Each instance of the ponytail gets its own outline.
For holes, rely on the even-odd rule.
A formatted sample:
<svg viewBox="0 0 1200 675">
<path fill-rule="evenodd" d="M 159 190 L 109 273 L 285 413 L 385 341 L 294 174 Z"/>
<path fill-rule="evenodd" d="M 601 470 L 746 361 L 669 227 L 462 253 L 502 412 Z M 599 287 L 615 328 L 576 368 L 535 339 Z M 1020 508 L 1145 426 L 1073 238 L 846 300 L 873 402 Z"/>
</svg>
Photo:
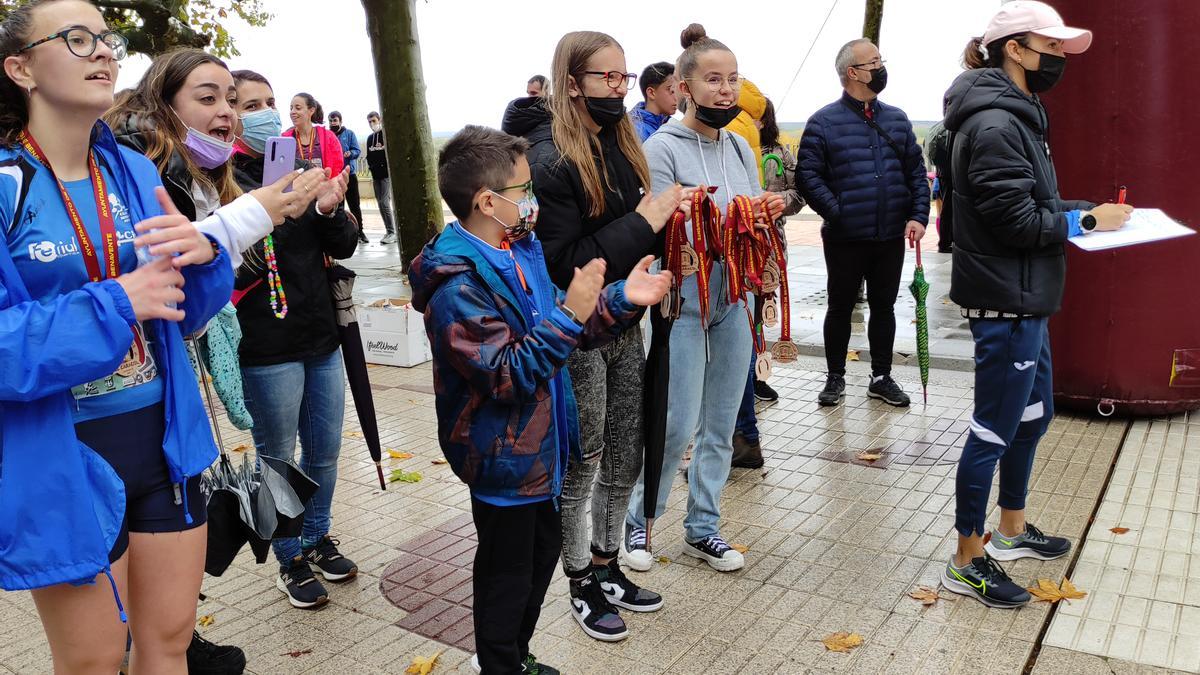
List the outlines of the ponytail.
<svg viewBox="0 0 1200 675">
<path fill-rule="evenodd" d="M 310 94 L 302 92 L 295 95 L 298 97 L 304 99 L 307 107 L 314 109 L 311 119 L 312 124 L 316 125 L 324 123 L 325 119 L 323 108 L 319 102 Z"/>
<path fill-rule="evenodd" d="M 1029 33 L 1018 33 L 994 40 L 984 47 L 981 37 L 972 38 L 968 43 L 962 56 L 962 65 L 969 70 L 987 68 L 1003 68 L 1005 60 L 1004 46 L 1011 40 L 1015 40 L 1022 47 L 1029 47 Z"/>
</svg>

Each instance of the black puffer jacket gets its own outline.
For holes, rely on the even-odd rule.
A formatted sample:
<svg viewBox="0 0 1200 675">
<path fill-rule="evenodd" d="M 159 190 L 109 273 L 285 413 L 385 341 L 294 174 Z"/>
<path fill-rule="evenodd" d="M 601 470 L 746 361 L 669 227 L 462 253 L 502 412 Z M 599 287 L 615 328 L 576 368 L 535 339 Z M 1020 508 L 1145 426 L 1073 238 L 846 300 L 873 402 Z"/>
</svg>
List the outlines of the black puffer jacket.
<svg viewBox="0 0 1200 675">
<path fill-rule="evenodd" d="M 587 199 L 578 168 L 562 157 L 552 138 L 550 113 L 545 109 L 542 98 L 531 97 L 514 100 L 505 112 L 502 128 L 506 133 L 525 137 L 532 145 L 527 155 L 540 211 L 536 228 L 537 237 L 542 243 L 550 276 L 555 285 L 565 290 L 570 284 L 576 267 L 582 267 L 594 258 L 603 258 L 607 264 L 605 284 L 626 278 L 640 259 L 654 250 L 658 238 L 646 220 L 635 211 L 645 192 L 632 165 L 618 147 L 615 130 L 604 130 L 599 136 L 603 156 L 596 161 L 607 175 L 604 212 L 597 217 L 589 216 Z"/>
<path fill-rule="evenodd" d="M 161 180 L 173 203 L 181 214 L 193 221 L 198 221 L 191 188 L 193 181 L 186 162 L 183 157 L 176 152 L 169 157 L 164 169 L 160 171 Z M 149 143 L 141 129 L 142 123 L 136 115 L 129 115 L 120 127 L 113 130 L 118 142 L 145 155 Z"/>
<path fill-rule="evenodd" d="M 297 361 L 328 354 L 340 345 L 331 291 L 324 263 L 325 255 L 341 260 L 352 256 L 357 246 L 357 229 L 340 205 L 334 216 L 326 218 L 317 214 L 311 204 L 308 211 L 296 220 L 288 219 L 272 232 L 279 272 L 288 303 L 288 313 L 284 319 L 276 318 L 270 305 L 270 294 L 262 240 L 251 248 L 237 274 L 235 289 L 242 290 L 252 287 L 238 303 L 237 312 L 243 335 L 239 351 L 242 366 L 261 366 Z M 262 187 L 263 159 L 239 154 L 234 156 L 235 176 L 241 188 L 248 191 Z"/>
<path fill-rule="evenodd" d="M 1050 154 L 1047 116 L 1037 97 L 1024 94 L 1001 69 L 976 69 L 961 74 L 947 92 L 945 127 L 953 134 L 947 197 L 953 203 L 954 241 L 951 299 L 960 306 L 1047 317 L 1060 309 L 1065 281 L 1065 245 L 1069 229 L 1067 211 L 1094 208 L 1090 202 L 1067 202 L 1059 197 L 1056 175 Z"/>
</svg>

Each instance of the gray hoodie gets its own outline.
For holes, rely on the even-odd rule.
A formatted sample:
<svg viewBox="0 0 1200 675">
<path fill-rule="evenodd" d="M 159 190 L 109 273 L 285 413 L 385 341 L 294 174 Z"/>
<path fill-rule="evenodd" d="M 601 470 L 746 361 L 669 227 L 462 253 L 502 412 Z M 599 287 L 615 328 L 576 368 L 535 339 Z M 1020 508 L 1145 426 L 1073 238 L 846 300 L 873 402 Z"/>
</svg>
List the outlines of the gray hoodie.
<svg viewBox="0 0 1200 675">
<path fill-rule="evenodd" d="M 673 118 L 646 140 L 643 146 L 649 164 L 652 192 L 658 193 L 677 182 L 685 186 L 714 185 L 720 187 L 713 197 L 724 214 L 732 197 L 738 195 L 757 196 L 763 191 L 758 182 L 758 169 L 755 165 L 755 155 L 744 138 L 724 130 L 719 131 L 719 141 L 714 141 L 692 130 Z"/>
</svg>

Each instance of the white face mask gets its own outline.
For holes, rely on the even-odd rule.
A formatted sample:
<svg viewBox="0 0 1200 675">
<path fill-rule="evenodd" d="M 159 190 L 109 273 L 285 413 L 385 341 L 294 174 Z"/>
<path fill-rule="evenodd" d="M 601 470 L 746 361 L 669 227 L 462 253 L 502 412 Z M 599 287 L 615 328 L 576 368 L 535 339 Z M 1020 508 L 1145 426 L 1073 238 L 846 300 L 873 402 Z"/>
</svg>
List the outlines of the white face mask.
<svg viewBox="0 0 1200 675">
<path fill-rule="evenodd" d="M 371 130 L 376 133 L 380 132 L 382 129 L 382 125 L 378 122 L 371 122 L 370 125 Z"/>
</svg>

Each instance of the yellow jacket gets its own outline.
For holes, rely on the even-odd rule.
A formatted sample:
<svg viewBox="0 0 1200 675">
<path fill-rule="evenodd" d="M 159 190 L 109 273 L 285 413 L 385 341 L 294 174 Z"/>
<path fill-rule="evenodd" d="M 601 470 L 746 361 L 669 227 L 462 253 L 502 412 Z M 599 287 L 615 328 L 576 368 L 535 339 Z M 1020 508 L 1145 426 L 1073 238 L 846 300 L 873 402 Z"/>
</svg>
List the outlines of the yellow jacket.
<svg viewBox="0 0 1200 675">
<path fill-rule="evenodd" d="M 742 136 L 749 144 L 755 155 L 755 163 L 758 168 L 760 186 L 762 182 L 761 151 L 760 134 L 755 122 L 760 120 L 766 109 L 767 99 L 751 81 L 743 78 L 738 103 L 742 111 L 726 128 L 731 132 Z"/>
</svg>

